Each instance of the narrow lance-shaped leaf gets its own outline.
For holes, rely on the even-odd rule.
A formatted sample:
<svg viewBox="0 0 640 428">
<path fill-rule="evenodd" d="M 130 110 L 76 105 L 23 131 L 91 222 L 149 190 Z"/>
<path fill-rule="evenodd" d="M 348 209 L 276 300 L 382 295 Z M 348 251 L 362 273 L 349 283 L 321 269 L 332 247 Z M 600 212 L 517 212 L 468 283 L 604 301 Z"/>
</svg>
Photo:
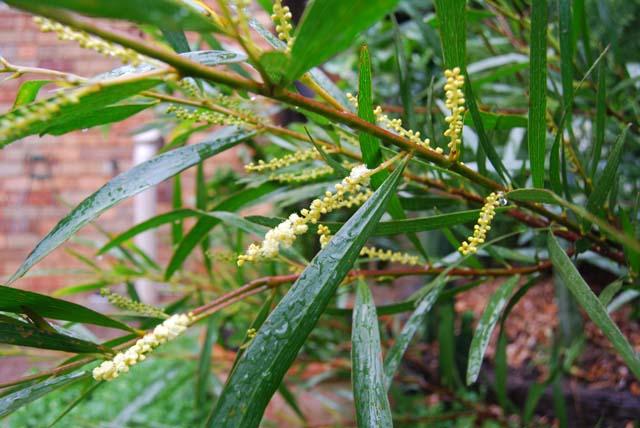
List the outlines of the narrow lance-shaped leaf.
<svg viewBox="0 0 640 428">
<path fill-rule="evenodd" d="M 307 7 L 295 33 L 295 39 L 291 52 L 291 59 L 288 64 L 286 75 L 288 81 L 292 81 L 313 67 L 324 62 L 334 55 L 350 46 L 357 34 L 369 27 L 395 8 L 399 0 L 378 0 L 374 2 L 367 0 L 352 0 L 348 2 L 341 0 L 312 1 Z"/>
<path fill-rule="evenodd" d="M 31 80 L 22 83 L 19 88 L 14 103 L 13 108 L 26 104 L 33 102 L 36 98 L 41 88 L 51 82 L 50 80 Z"/>
<path fill-rule="evenodd" d="M 352 349 L 351 353 L 352 367 L 352 383 L 356 413 L 357 425 L 361 428 L 369 427 L 373 428 L 393 426 L 390 407 L 384 382 L 381 354 L 380 336 L 375 304 L 368 285 L 362 278 L 356 284 L 356 298 L 353 315 L 352 326 Z"/>
<path fill-rule="evenodd" d="M 548 242 L 549 254 L 555 270 L 564 282 L 589 317 L 609 340 L 620 356 L 634 375 L 640 380 L 640 361 L 633 348 L 609 316 L 606 309 L 598 298 L 584 280 L 568 256 L 560 246 L 553 234 L 549 233 L 548 238 Z"/>
<path fill-rule="evenodd" d="M 105 110 L 110 116 L 102 119 L 95 115 L 96 111 L 104 109 L 115 103 L 128 98 L 163 82 L 158 79 L 138 79 L 128 79 L 108 81 L 102 81 L 99 86 L 88 84 L 79 88 L 74 88 L 59 92 L 51 97 L 33 102 L 29 104 L 20 105 L 0 117 L 0 122 L 17 123 L 25 118 L 31 118 L 35 111 L 43 111 L 51 104 L 59 104 L 59 110 L 53 115 L 38 115 L 33 121 L 29 120 L 26 126 L 16 127 L 9 136 L 0 141 L 0 149 L 12 142 L 30 135 L 43 135 L 52 131 L 80 129 L 84 127 L 81 122 L 84 119 L 91 120 L 91 126 L 106 123 L 112 118 L 118 119 L 123 113 L 117 109 Z M 68 102 L 63 98 L 66 96 L 77 97 L 77 102 Z"/>
<path fill-rule="evenodd" d="M 559 28 L 561 73 L 562 83 L 562 90 L 563 106 L 567 113 L 567 123 L 572 124 L 572 107 L 574 95 L 573 78 L 574 78 L 573 61 L 573 40 L 571 4 L 572 0 L 559 0 L 557 4 L 558 6 Z"/>
<path fill-rule="evenodd" d="M 583 219 L 595 224 L 613 240 L 634 251 L 640 252 L 640 241 L 634 237 L 626 234 L 622 231 L 613 226 L 606 221 L 596 216 L 580 206 L 571 203 L 565 200 L 548 190 L 540 189 L 517 189 L 507 193 L 507 198 L 517 201 L 524 201 L 554 204 L 562 206 L 570 210 Z"/>
<path fill-rule="evenodd" d="M 79 380 L 90 376 L 90 372 L 82 371 L 52 378 L 47 380 L 18 390 L 0 398 L 0 419 L 25 405 L 55 390 Z"/>
<path fill-rule="evenodd" d="M 547 53 L 547 0 L 532 1 L 530 61 L 530 87 L 528 127 L 528 148 L 531 171 L 534 187 L 544 188 L 546 147 L 546 95 L 547 67 L 546 57 Z"/>
<path fill-rule="evenodd" d="M 500 318 L 502 312 L 505 307 L 512 292 L 520 277 L 516 275 L 510 278 L 502 284 L 498 290 L 492 296 L 484 311 L 475 331 L 470 348 L 467 368 L 466 381 L 468 385 L 476 381 L 480 371 L 486 349 L 488 345 L 491 334 Z"/>
<path fill-rule="evenodd" d="M 81 323 L 85 323 L 126 330 L 132 330 L 127 325 L 78 304 L 55 298 L 45 295 L 12 287 L 0 286 L 0 311 L 15 313 L 25 313 L 25 309 L 35 312 L 42 317 Z"/>
<path fill-rule="evenodd" d="M 607 196 L 613 187 L 622 155 L 624 145 L 626 138 L 627 131 L 629 127 L 628 126 L 623 129 L 621 134 L 616 141 L 607 159 L 607 162 L 604 169 L 595 182 L 595 186 L 587 202 L 587 209 L 591 212 L 595 213 L 600 210 L 605 201 Z"/>
<path fill-rule="evenodd" d="M 596 174 L 601 157 L 601 153 L 605 135 L 606 117 L 606 58 L 602 58 L 598 66 L 598 83 L 596 97 L 596 110 L 595 131 L 590 175 L 593 180 Z"/>
<path fill-rule="evenodd" d="M 255 135 L 254 131 L 239 130 L 230 136 L 177 149 L 158 156 L 135 167 L 128 171 L 117 176 L 96 192 L 83 201 L 55 226 L 53 230 L 42 240 L 36 246 L 8 282 L 12 282 L 24 275 L 32 266 L 68 239 L 83 226 L 94 219 L 105 210 L 132 196 L 137 194 L 192 166 L 205 159 L 230 148 Z"/>
<path fill-rule="evenodd" d="M 418 329 L 424 325 L 424 321 L 427 314 L 431 309 L 438 298 L 442 289 L 446 283 L 446 275 L 441 274 L 428 285 L 426 294 L 418 301 L 412 314 L 405 324 L 400 334 L 396 339 L 393 345 L 387 353 L 384 363 L 384 369 L 386 389 L 390 387 L 395 373 L 400 363 L 405 352 Z"/>
<path fill-rule="evenodd" d="M 42 349 L 54 350 L 72 353 L 104 353 L 109 352 L 108 348 L 94 343 L 51 331 L 41 329 L 31 324 L 21 322 L 17 323 L 0 321 L 0 343 Z"/>
<path fill-rule="evenodd" d="M 205 333 L 205 339 L 203 343 L 198 362 L 197 376 L 196 381 L 196 406 L 199 408 L 204 405 L 206 399 L 210 381 L 211 373 L 211 358 L 214 344 L 217 342 L 220 325 L 219 319 L 215 317 L 211 317 L 208 321 Z"/>
<path fill-rule="evenodd" d="M 224 390 L 218 401 L 207 426 L 219 428 L 240 426 L 248 428 L 257 427 L 263 415 L 264 409 L 282 381 L 284 375 L 293 362 L 298 352 L 338 287 L 355 261 L 366 240 L 384 212 L 389 199 L 395 190 L 403 169 L 399 167 L 331 240 L 328 245 L 317 254 L 285 296 L 269 316 L 251 343 L 228 380 Z"/>
<path fill-rule="evenodd" d="M 78 0 L 48 0 L 46 4 L 47 8 L 36 7 L 36 9 L 61 8 L 96 17 L 119 19 L 145 24 L 149 24 L 173 30 L 180 30 L 211 31 L 217 29 L 212 20 L 199 11 L 183 2 L 176 0 L 154 0 L 152 8 L 146 0 L 96 0 L 92 1 Z M 8 4 L 19 7 L 24 6 L 33 11 L 33 0 L 6 0 Z"/>
</svg>

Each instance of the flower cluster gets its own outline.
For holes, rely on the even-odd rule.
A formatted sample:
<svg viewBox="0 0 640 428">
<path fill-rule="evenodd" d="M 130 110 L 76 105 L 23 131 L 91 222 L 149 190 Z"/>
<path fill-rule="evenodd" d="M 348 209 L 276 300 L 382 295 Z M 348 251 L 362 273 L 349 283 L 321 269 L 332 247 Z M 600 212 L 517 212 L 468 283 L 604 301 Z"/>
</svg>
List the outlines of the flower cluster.
<svg viewBox="0 0 640 428">
<path fill-rule="evenodd" d="M 131 366 L 146 359 L 146 355 L 159 346 L 164 343 L 175 338 L 186 330 L 189 326 L 193 319 L 191 314 L 178 314 L 172 316 L 161 324 L 155 327 L 154 331 L 147 334 L 136 342 L 133 346 L 124 351 L 117 354 L 112 360 L 108 360 L 103 362 L 93 370 L 93 375 L 94 379 L 108 381 L 117 378 L 120 374 L 128 372 Z"/>
<path fill-rule="evenodd" d="M 387 261 L 409 265 L 419 265 L 420 261 L 419 257 L 411 255 L 407 253 L 399 252 L 393 252 L 390 250 L 384 250 L 373 247 L 363 247 L 360 252 L 360 256 L 378 259 L 383 261 Z M 330 230 L 326 225 L 319 224 L 317 228 L 317 233 L 319 236 L 319 241 L 322 249 L 328 244 L 332 237 Z"/>
<path fill-rule="evenodd" d="M 194 98 L 200 98 L 200 90 L 191 78 L 183 79 L 178 80 L 177 84 L 189 97 Z"/>
<path fill-rule="evenodd" d="M 101 54 L 118 58 L 124 63 L 129 63 L 133 65 L 138 65 L 143 62 L 149 62 L 149 59 L 141 55 L 135 51 L 107 41 L 82 31 L 78 31 L 57 22 L 41 17 L 34 17 L 34 21 L 43 32 L 55 32 L 59 40 L 71 41 L 75 41 L 83 48 L 93 50 Z"/>
<path fill-rule="evenodd" d="M 416 145 L 426 148 L 430 148 L 430 141 L 428 138 L 422 139 L 419 131 L 409 130 L 403 127 L 402 120 L 398 118 L 394 119 L 389 118 L 386 114 L 384 114 L 381 106 L 376 106 L 373 112 L 376 118 L 376 122 L 390 130 L 394 131 L 402 137 L 406 138 Z M 352 105 L 357 108 L 358 106 L 358 102 L 357 97 L 350 93 L 347 93 L 347 98 Z M 438 148 L 434 149 L 441 154 L 442 150 L 443 149 Z"/>
<path fill-rule="evenodd" d="M 310 150 L 296 151 L 279 158 L 275 158 L 267 162 L 259 160 L 257 164 L 252 163 L 245 165 L 245 171 L 250 172 L 256 172 L 271 171 L 283 168 L 298 163 L 304 162 L 310 160 L 316 160 L 321 158 L 320 154 L 315 148 Z"/>
<path fill-rule="evenodd" d="M 411 255 L 407 253 L 399 252 L 393 252 L 390 250 L 386 250 L 379 249 L 375 247 L 363 247 L 360 252 L 360 256 L 378 259 L 382 261 L 386 261 L 415 266 L 420 264 L 420 260 L 418 256 Z"/>
<path fill-rule="evenodd" d="M 325 225 L 319 224 L 317 228 L 317 233 L 319 236 L 319 240 L 321 247 L 322 248 L 323 248 L 328 244 L 332 237 L 330 231 L 329 227 Z"/>
<path fill-rule="evenodd" d="M 275 28 L 279 39 L 287 43 L 286 52 L 290 52 L 294 39 L 291 35 L 291 31 L 293 28 L 291 23 L 292 15 L 288 6 L 283 6 L 281 0 L 275 0 L 273 6 L 273 13 L 271 18 L 276 25 Z"/>
<path fill-rule="evenodd" d="M 267 232 L 265 238 L 261 244 L 251 244 L 245 254 L 239 256 L 237 262 L 240 267 L 246 262 L 251 262 L 262 259 L 271 259 L 278 255 L 281 247 L 291 247 L 298 236 L 307 232 L 309 223 L 316 224 L 321 216 L 340 208 L 362 204 L 373 194 L 369 189 L 362 191 L 362 186 L 369 186 L 370 176 L 375 172 L 368 169 L 363 164 L 352 168 L 349 176 L 335 186 L 335 192 L 327 191 L 323 197 L 313 200 L 308 209 L 302 209 L 299 214 L 291 214 L 289 218 Z"/>
<path fill-rule="evenodd" d="M 477 246 L 482 244 L 485 242 L 486 236 L 491 227 L 490 225 L 495 215 L 495 210 L 499 205 L 507 203 L 502 192 L 493 192 L 485 199 L 485 203 L 481 210 L 479 218 L 476 225 L 474 227 L 473 235 L 468 238 L 458 249 L 459 252 L 464 255 L 475 254 L 478 250 Z"/>
<path fill-rule="evenodd" d="M 301 172 L 293 173 L 288 173 L 272 174 L 269 176 L 269 180 L 278 182 L 283 183 L 298 183 L 310 181 L 329 175 L 333 172 L 333 167 L 326 165 L 317 168 L 307 169 Z"/>
<path fill-rule="evenodd" d="M 141 302 L 134 301 L 128 298 L 115 293 L 110 292 L 107 288 L 102 288 L 99 293 L 108 300 L 112 305 L 121 309 L 133 312 L 140 314 L 158 318 L 168 318 L 168 315 L 161 310 L 153 306 L 145 304 Z"/>
<path fill-rule="evenodd" d="M 59 112 L 63 106 L 78 103 L 81 96 L 86 94 L 90 91 L 89 87 L 70 92 L 60 92 L 55 96 L 45 100 L 24 105 L 17 108 L 4 116 L 0 120 L 0 147 L 2 142 L 12 140 L 21 137 L 24 131 L 37 122 L 46 122 Z"/>
<path fill-rule="evenodd" d="M 460 73 L 460 69 L 457 67 L 452 70 L 445 70 L 445 76 L 447 81 L 444 87 L 446 98 L 445 106 L 451 110 L 451 114 L 445 119 L 449 126 L 444 135 L 450 139 L 448 146 L 450 150 L 449 159 L 457 160 L 459 156 L 459 148 L 461 141 L 461 135 L 463 127 L 463 121 L 465 110 L 464 104 L 465 102 L 464 95 L 462 88 L 464 85 L 464 76 Z"/>
<path fill-rule="evenodd" d="M 239 126 L 248 125 L 245 121 L 237 117 L 216 112 L 209 111 L 189 110 L 183 107 L 172 105 L 167 108 L 166 112 L 169 114 L 173 113 L 178 119 L 188 121 L 206 122 L 213 125 L 234 125 Z"/>
</svg>

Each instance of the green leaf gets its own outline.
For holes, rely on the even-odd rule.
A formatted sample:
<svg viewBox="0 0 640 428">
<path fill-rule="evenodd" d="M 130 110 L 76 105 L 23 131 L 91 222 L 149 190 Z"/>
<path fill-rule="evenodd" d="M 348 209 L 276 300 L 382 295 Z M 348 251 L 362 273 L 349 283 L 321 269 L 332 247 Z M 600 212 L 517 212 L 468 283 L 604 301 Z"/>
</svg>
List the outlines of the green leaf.
<svg viewBox="0 0 640 428">
<path fill-rule="evenodd" d="M 153 79 L 138 80 L 133 81 L 117 82 L 103 82 L 98 90 L 79 96 L 77 103 L 63 104 L 55 115 L 47 119 L 34 121 L 27 126 L 14 132 L 10 138 L 0 141 L 0 149 L 12 142 L 30 135 L 49 133 L 49 129 L 77 129 L 83 126 L 76 126 L 82 118 L 95 117 L 88 112 L 94 112 L 129 97 L 151 88 L 162 82 L 161 80 Z M 43 109 L 46 105 L 56 102 L 61 95 L 57 94 L 52 97 L 29 104 L 22 105 L 0 117 L 0 121 L 7 121 L 11 123 L 19 122 L 22 118 L 30 115 L 33 110 Z M 77 91 L 83 91 L 91 85 L 66 91 L 71 94 Z"/>
<path fill-rule="evenodd" d="M 308 5 L 294 35 L 295 39 L 291 52 L 291 57 L 286 72 L 287 81 L 292 81 L 313 67 L 323 63 L 337 53 L 343 51 L 351 45 L 358 34 L 374 24 L 395 8 L 399 0 L 378 0 L 374 2 L 366 0 L 352 0 L 348 2 L 341 0 L 315 0 Z"/>
<path fill-rule="evenodd" d="M 36 98 L 38 93 L 41 88 L 51 82 L 50 80 L 31 80 L 22 83 L 19 88 L 17 95 L 13 105 L 13 108 L 26 104 L 33 102 Z"/>
<path fill-rule="evenodd" d="M 609 316 L 606 309 L 582 277 L 567 255 L 561 247 L 554 236 L 550 233 L 548 236 L 549 255 L 554 267 L 555 272 L 559 275 L 589 317 L 609 340 L 620 356 L 634 375 L 640 380 L 640 362 L 634 350 L 627 340 Z"/>
<path fill-rule="evenodd" d="M 121 234 L 114 237 L 102 247 L 98 250 L 97 255 L 103 254 L 114 248 L 116 248 L 135 236 L 148 230 L 157 228 L 162 225 L 182 220 L 189 217 L 198 216 L 200 213 L 196 210 L 186 208 L 182 208 L 166 213 L 160 214 L 134 226 Z"/>
<path fill-rule="evenodd" d="M 92 282 L 79 284 L 67 286 L 56 290 L 52 293 L 52 296 L 60 297 L 91 291 L 97 290 L 103 287 L 108 285 L 108 281 L 101 281 Z"/>
<path fill-rule="evenodd" d="M 458 67 L 464 71 L 466 67 L 466 0 L 436 0 L 435 4 L 441 38 L 442 49 L 444 57 L 444 64 L 446 68 L 451 69 Z"/>
<path fill-rule="evenodd" d="M 511 191 L 506 194 L 507 198 L 511 200 L 525 202 L 533 202 L 551 204 L 558 204 L 557 196 L 551 192 L 544 190 L 532 189 L 529 188 L 525 189 L 518 189 Z"/>
<path fill-rule="evenodd" d="M 306 423 L 306 418 L 304 414 L 298 404 L 295 396 L 289 389 L 284 382 L 279 386 L 278 391 L 282 397 L 285 401 L 302 421 Z"/>
<path fill-rule="evenodd" d="M 622 155 L 627 133 L 629 126 L 626 126 L 618 138 L 609 154 L 605 168 L 595 181 L 595 186 L 587 202 L 587 210 L 593 213 L 600 211 L 609 193 L 614 186 L 614 183 L 617 178 L 617 173 Z"/>
<path fill-rule="evenodd" d="M 165 272 L 165 278 L 169 279 L 182 265 L 191 252 L 200 241 L 217 225 L 222 221 L 218 218 L 210 217 L 202 217 L 184 237 L 174 252 Z M 234 211 L 242 207 L 258 202 L 260 197 L 264 196 L 273 192 L 278 188 L 271 183 L 266 183 L 258 187 L 247 189 L 224 200 L 218 204 L 212 209 L 215 211 Z"/>
<path fill-rule="evenodd" d="M 101 386 L 107 384 L 104 382 L 97 382 L 92 379 L 88 379 L 88 384 L 82 393 L 75 398 L 72 402 L 67 405 L 64 409 L 46 428 L 52 428 L 80 403 L 91 396 L 95 390 Z"/>
<path fill-rule="evenodd" d="M 83 129 L 88 129 L 97 126 L 121 121 L 157 104 L 158 103 L 144 103 L 110 106 L 96 110 L 90 110 L 74 115 L 73 118 L 46 128 L 41 134 L 49 134 L 57 136 L 65 134 L 75 130 Z"/>
<path fill-rule="evenodd" d="M 606 65 L 606 58 L 602 58 L 598 66 L 598 83 L 596 97 L 596 109 L 595 132 L 590 175 L 593 181 L 595 177 L 601 157 L 602 148 L 604 141 L 606 122 L 606 74 L 607 70 Z"/>
<path fill-rule="evenodd" d="M 165 153 L 136 166 L 130 170 L 115 177 L 96 192 L 83 201 L 55 226 L 53 230 L 43 239 L 37 245 L 13 275 L 9 282 L 13 282 L 22 276 L 36 263 L 68 239 L 83 226 L 94 219 L 105 210 L 132 196 L 137 194 L 150 187 L 157 184 L 174 175 L 255 135 L 255 132 L 239 130 L 230 136 L 181 148 Z"/>
<path fill-rule="evenodd" d="M 366 240 L 384 212 L 387 204 L 400 179 L 403 168 L 399 166 L 386 181 L 331 240 L 328 245 L 317 254 L 267 319 L 249 346 L 231 375 L 207 425 L 215 428 L 234 427 L 252 428 L 258 426 L 265 408 L 300 349 L 341 282 L 351 268 Z"/>
<path fill-rule="evenodd" d="M 97 344 L 58 333 L 38 328 L 34 325 L 21 322 L 17 323 L 0 321 L 0 343 L 43 349 L 55 350 L 73 353 L 105 353 L 110 352 L 109 348 Z"/>
<path fill-rule="evenodd" d="M 15 313 L 25 313 L 25 308 L 35 312 L 42 317 L 67 321 L 91 324 L 131 331 L 131 328 L 124 324 L 92 310 L 77 304 L 45 295 L 12 287 L 0 286 L 0 311 Z"/>
<path fill-rule="evenodd" d="M 491 334 L 500 318 L 502 312 L 505 307 L 512 292 L 519 279 L 518 274 L 506 280 L 492 296 L 489 301 L 476 328 L 470 347 L 466 378 L 467 385 L 474 383 L 479 375 L 485 352 L 488 345 Z"/>
<path fill-rule="evenodd" d="M 548 190 L 538 189 L 518 189 L 507 193 L 507 198 L 513 200 L 554 204 L 562 206 L 570 210 L 583 219 L 595 224 L 613 240 L 627 247 L 631 250 L 640 252 L 640 242 L 634 236 L 629 236 L 608 223 L 608 222 L 596 216 L 580 206 L 571 203 L 565 200 Z"/>
<path fill-rule="evenodd" d="M 211 317 L 207 322 L 207 326 L 205 334 L 205 339 L 203 343 L 198 362 L 196 385 L 196 404 L 197 408 L 201 408 L 205 404 L 209 387 L 211 372 L 211 358 L 214 344 L 217 343 L 220 326 L 219 320 L 215 317 Z"/>
<path fill-rule="evenodd" d="M 217 29 L 212 20 L 184 2 L 176 0 L 154 0 L 152 7 L 146 0 L 48 0 L 45 8 L 39 6 L 34 9 L 62 8 L 93 17 L 120 19 L 143 24 L 150 24 L 162 28 L 177 30 L 212 31 Z M 5 2 L 16 7 L 31 6 L 28 10 L 33 10 L 33 0 L 9 0 Z"/>
<path fill-rule="evenodd" d="M 418 329 L 424 325 L 425 318 L 438 298 L 446 282 L 446 276 L 441 274 L 436 277 L 431 283 L 426 286 L 426 292 L 418 301 L 415 305 L 415 309 L 405 324 L 400 334 L 396 339 L 394 343 L 387 353 L 384 362 L 384 369 L 386 389 L 390 387 L 395 373 L 400 363 L 405 352 Z"/>
<path fill-rule="evenodd" d="M 90 376 L 90 372 L 82 371 L 68 374 L 52 378 L 45 381 L 34 384 L 11 393 L 0 398 L 0 418 L 4 417 L 25 405 L 55 390 Z"/>
<path fill-rule="evenodd" d="M 172 49 L 178 53 L 183 53 L 191 51 L 187 38 L 183 30 L 176 30 L 160 29 L 165 39 Z"/>
<path fill-rule="evenodd" d="M 246 61 L 247 57 L 245 54 L 223 50 L 204 50 L 200 51 L 192 51 L 180 53 L 180 56 L 192 61 L 211 67 L 226 64 L 233 64 Z M 92 80 L 98 80 L 111 79 L 126 75 L 147 72 L 157 69 L 156 65 L 145 63 L 138 65 L 127 65 L 119 67 L 94 77 Z"/>
<path fill-rule="evenodd" d="M 573 63 L 573 51 L 574 44 L 573 39 L 571 6 L 572 0 L 559 0 L 558 5 L 560 52 L 560 62 L 562 86 L 562 93 L 563 109 L 567 111 L 567 123 L 572 123 L 572 109 L 574 94 L 573 80 L 574 76 Z"/>
<path fill-rule="evenodd" d="M 393 427 L 390 407 L 384 382 L 381 354 L 382 354 L 376 309 L 369 287 L 362 278 L 356 284 L 356 298 L 353 315 L 352 326 L 352 348 L 351 352 L 352 368 L 352 383 L 356 414 L 357 425 L 362 428 Z"/>
<path fill-rule="evenodd" d="M 528 128 L 528 121 L 526 116 L 511 114 L 503 114 L 480 111 L 480 115 L 485 131 L 508 130 L 515 128 Z M 474 122 L 471 116 L 465 116 L 465 125 L 472 126 Z"/>
<path fill-rule="evenodd" d="M 548 17 L 547 0 L 532 1 L 530 61 L 530 87 L 528 127 L 528 146 L 530 165 L 534 187 L 544 188 L 546 147 L 546 105 L 547 65 L 546 57 L 547 53 L 547 21 Z"/>
<path fill-rule="evenodd" d="M 619 279 L 619 280 L 614 281 L 605 287 L 602 291 L 598 297 L 603 306 L 607 307 L 614 297 L 616 295 L 623 285 L 623 280 Z"/>
<path fill-rule="evenodd" d="M 360 49 L 358 107 L 358 116 L 362 119 L 372 124 L 377 124 L 373 111 L 371 61 L 369 52 L 366 45 L 362 45 Z M 378 166 L 382 160 L 382 156 L 380 148 L 380 141 L 375 137 L 365 132 L 359 132 L 359 138 L 360 148 L 363 160 L 368 169 L 374 168 Z"/>
</svg>

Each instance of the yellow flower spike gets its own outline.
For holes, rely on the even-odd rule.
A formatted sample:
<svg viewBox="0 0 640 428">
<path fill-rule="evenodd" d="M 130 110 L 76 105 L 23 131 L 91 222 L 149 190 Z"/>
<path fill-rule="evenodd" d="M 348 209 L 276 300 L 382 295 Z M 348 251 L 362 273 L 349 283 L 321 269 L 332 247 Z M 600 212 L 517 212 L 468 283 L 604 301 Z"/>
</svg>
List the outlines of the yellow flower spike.
<svg viewBox="0 0 640 428">
<path fill-rule="evenodd" d="M 107 41 L 82 31 L 75 30 L 69 27 L 54 21 L 41 17 L 34 17 L 33 20 L 39 27 L 42 32 L 55 32 L 59 40 L 76 42 L 83 48 L 93 50 L 103 55 L 117 58 L 124 63 L 128 64 L 137 65 L 144 62 L 156 62 L 140 54 L 135 51 Z"/>
<path fill-rule="evenodd" d="M 414 144 L 426 148 L 430 148 L 430 141 L 428 138 L 422 139 L 420 132 L 406 129 L 403 126 L 402 120 L 398 118 L 394 119 L 389 118 L 386 114 L 384 114 L 381 106 L 376 106 L 373 112 L 376 118 L 377 123 L 405 138 L 409 140 Z M 352 105 L 357 108 L 358 106 L 358 102 L 357 97 L 350 93 L 346 93 L 347 98 Z"/>
<path fill-rule="evenodd" d="M 106 297 L 107 299 L 112 305 L 121 309 L 145 315 L 163 319 L 169 318 L 169 316 L 164 312 L 156 307 L 139 302 L 134 301 L 128 298 L 115 293 L 110 292 L 108 288 L 102 288 L 100 291 L 101 296 Z"/>
<path fill-rule="evenodd" d="M 51 118 L 65 106 L 78 103 L 81 97 L 89 94 L 100 89 L 94 86 L 88 86 L 72 91 L 59 92 L 54 96 L 45 100 L 21 106 L 17 108 L 0 118 L 0 141 L 10 140 L 20 137 L 24 130 L 25 130 L 35 123 L 47 121 Z"/>
<path fill-rule="evenodd" d="M 272 174 L 269 176 L 269 180 L 276 181 L 280 183 L 299 183 L 304 182 L 311 181 L 324 176 L 329 175 L 333 172 L 333 168 L 330 166 L 323 166 L 318 168 L 308 169 L 302 172 L 292 173 Z"/>
<path fill-rule="evenodd" d="M 146 359 L 146 355 L 162 344 L 174 339 L 182 333 L 190 326 L 193 321 L 193 316 L 190 312 L 189 314 L 177 314 L 172 316 L 159 325 L 151 332 L 145 335 L 129 348 L 115 355 L 113 359 L 104 361 L 100 365 L 93 369 L 92 376 L 99 381 L 109 381 L 117 378 L 120 374 L 128 372 L 131 366 L 136 364 Z"/>
<path fill-rule="evenodd" d="M 207 111 L 189 110 L 183 107 L 182 107 L 172 105 L 167 108 L 166 112 L 169 114 L 173 113 L 178 119 L 187 121 L 206 122 L 213 125 L 226 125 L 245 126 L 250 124 L 240 118 L 216 112 Z"/>
<path fill-rule="evenodd" d="M 449 155 L 449 159 L 456 161 L 459 157 L 459 147 L 461 143 L 461 139 L 465 109 L 464 105 L 465 101 L 462 89 L 464 85 L 464 77 L 461 73 L 460 68 L 457 67 L 452 70 L 445 70 L 445 76 L 447 81 L 444 87 L 446 97 L 445 106 L 451 110 L 451 114 L 444 119 L 449 125 L 448 129 L 445 131 L 444 135 L 449 138 L 448 146 L 450 150 Z"/>
<path fill-rule="evenodd" d="M 383 261 L 388 261 L 403 264 L 416 266 L 415 265 L 421 265 L 419 257 L 411 255 L 407 253 L 403 252 L 393 252 L 390 250 L 386 250 L 379 249 L 375 247 L 363 247 L 360 252 L 360 256 L 365 257 L 376 259 Z"/>
<path fill-rule="evenodd" d="M 271 171 L 279 169 L 298 163 L 304 162 L 310 160 L 322 159 L 320 154 L 315 148 L 302 151 L 297 151 L 286 155 L 280 158 L 275 158 L 267 162 L 259 159 L 258 164 L 252 163 L 245 165 L 245 171 L 250 172 L 256 172 Z"/>
<path fill-rule="evenodd" d="M 500 205 L 506 203 L 503 192 L 493 192 L 485 199 L 485 203 L 481 210 L 477 223 L 474 227 L 474 231 L 472 236 L 462 243 L 458 250 L 463 255 L 475 254 L 478 250 L 477 246 L 482 244 L 485 242 L 486 236 L 491 227 L 490 225 L 495 215 L 495 209 Z"/>
<path fill-rule="evenodd" d="M 291 23 L 292 15 L 288 6 L 283 6 L 281 0 L 275 0 L 273 6 L 273 13 L 271 16 L 272 21 L 274 22 L 276 31 L 279 39 L 286 43 L 286 47 L 285 52 L 289 53 L 295 39 L 290 35 L 293 28 Z"/>
<path fill-rule="evenodd" d="M 329 242 L 331 238 L 330 230 L 329 230 L 328 226 L 320 224 L 319 224 L 317 228 L 317 233 L 319 236 L 319 241 L 322 249 L 323 248 L 329 243 Z"/>
</svg>

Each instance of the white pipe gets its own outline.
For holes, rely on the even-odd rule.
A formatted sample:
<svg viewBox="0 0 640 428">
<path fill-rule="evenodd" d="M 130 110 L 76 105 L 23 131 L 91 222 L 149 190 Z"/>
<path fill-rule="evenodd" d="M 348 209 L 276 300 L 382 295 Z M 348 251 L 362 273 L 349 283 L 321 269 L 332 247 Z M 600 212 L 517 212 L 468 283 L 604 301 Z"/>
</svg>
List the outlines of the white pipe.
<svg viewBox="0 0 640 428">
<path fill-rule="evenodd" d="M 133 159 L 134 166 L 151 159 L 157 153 L 158 149 L 162 144 L 162 136 L 158 130 L 150 130 L 135 136 L 133 140 L 134 144 Z M 157 192 L 155 186 L 144 191 L 134 197 L 134 210 L 133 215 L 135 224 L 142 222 L 156 215 L 157 207 Z M 155 230 L 153 229 L 138 235 L 134 238 L 135 244 L 151 258 L 155 260 L 157 253 L 157 246 Z M 141 300 L 146 303 L 152 304 L 158 301 L 158 294 L 156 285 L 149 280 L 141 279 L 136 281 L 135 286 Z"/>
</svg>

